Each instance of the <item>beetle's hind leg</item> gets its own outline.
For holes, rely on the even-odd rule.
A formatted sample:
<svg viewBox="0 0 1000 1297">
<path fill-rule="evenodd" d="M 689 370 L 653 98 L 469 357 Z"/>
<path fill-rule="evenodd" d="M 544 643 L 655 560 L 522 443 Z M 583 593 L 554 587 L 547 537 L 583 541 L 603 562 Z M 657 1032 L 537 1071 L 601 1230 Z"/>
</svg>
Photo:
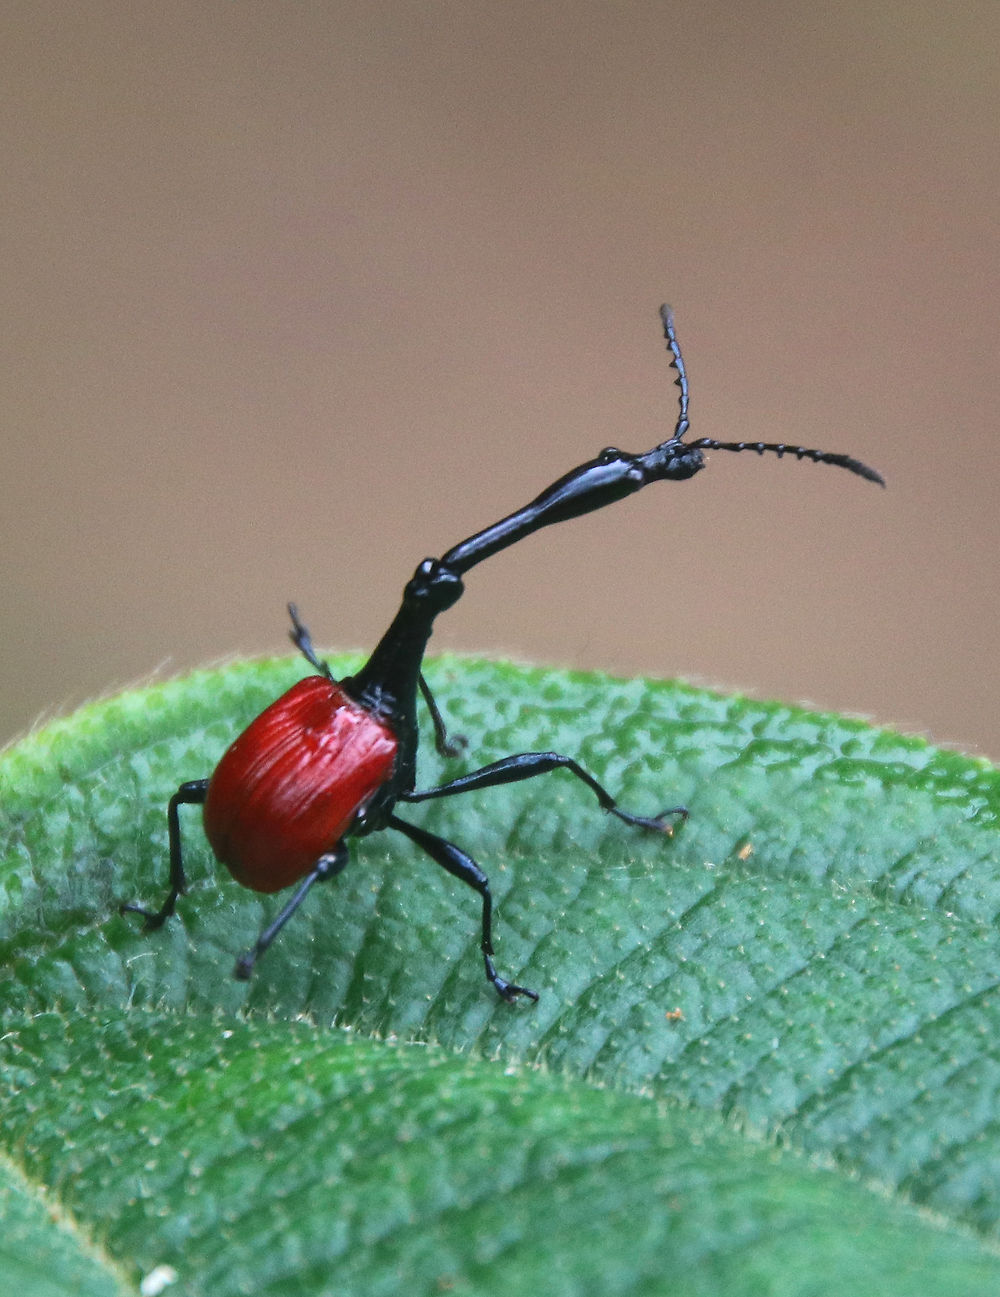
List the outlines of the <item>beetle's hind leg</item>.
<svg viewBox="0 0 1000 1297">
<path fill-rule="evenodd" d="M 174 913 L 178 897 L 186 891 L 186 880 L 183 864 L 178 807 L 184 804 L 203 804 L 207 795 L 209 779 L 184 782 L 170 799 L 167 812 L 168 824 L 170 868 L 170 890 L 160 910 L 153 911 L 139 905 L 126 903 L 119 905 L 119 913 L 137 913 L 145 918 L 144 930 L 149 931 L 157 929 Z"/>
</svg>

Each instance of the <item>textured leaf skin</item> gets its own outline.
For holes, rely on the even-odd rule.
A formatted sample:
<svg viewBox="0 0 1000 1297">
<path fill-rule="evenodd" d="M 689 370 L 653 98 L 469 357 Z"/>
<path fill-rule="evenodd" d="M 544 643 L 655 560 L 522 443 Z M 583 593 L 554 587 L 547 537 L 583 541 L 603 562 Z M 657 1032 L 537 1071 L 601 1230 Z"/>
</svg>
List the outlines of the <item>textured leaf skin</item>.
<svg viewBox="0 0 1000 1297">
<path fill-rule="evenodd" d="M 21 1194 L 58 1210 L 34 1214 L 20 1256 L 34 1260 L 70 1231 L 83 1266 L 106 1266 L 103 1291 L 169 1263 L 184 1294 L 505 1293 L 978 1294 L 1000 1291 L 999 1045 L 1000 780 L 993 767 L 852 721 L 679 687 L 442 659 L 428 673 L 453 728 L 470 737 L 468 754 L 448 764 L 424 752 L 424 784 L 514 751 L 552 747 L 577 756 L 639 813 L 684 801 L 692 816 L 671 842 L 630 830 L 599 811 L 585 789 L 559 775 L 412 809 L 412 817 L 470 849 L 490 875 L 499 900 L 496 935 L 501 966 L 543 992 L 538 1007 L 502 1005 L 480 975 L 475 898 L 391 833 L 363 840 L 343 877 L 316 893 L 247 986 L 231 981 L 232 960 L 274 905 L 240 888 L 212 861 L 196 809 L 183 821 L 192 889 L 163 931 L 146 937 L 114 912 L 118 900 L 159 898 L 166 881 L 165 801 L 180 781 L 206 776 L 239 729 L 303 673 L 289 660 L 212 671 L 91 706 L 0 756 L 1 1149 Z M 42 1286 L 18 1285 L 19 1297 L 81 1291 L 53 1264 Z"/>
<path fill-rule="evenodd" d="M 0 1165 L 0 1290 L 12 1297 L 115 1297 L 123 1297 L 135 1290 L 109 1256 L 96 1250 L 79 1222 L 67 1217 L 62 1206 L 39 1186 L 28 1183 L 23 1175 L 5 1159 Z"/>
</svg>

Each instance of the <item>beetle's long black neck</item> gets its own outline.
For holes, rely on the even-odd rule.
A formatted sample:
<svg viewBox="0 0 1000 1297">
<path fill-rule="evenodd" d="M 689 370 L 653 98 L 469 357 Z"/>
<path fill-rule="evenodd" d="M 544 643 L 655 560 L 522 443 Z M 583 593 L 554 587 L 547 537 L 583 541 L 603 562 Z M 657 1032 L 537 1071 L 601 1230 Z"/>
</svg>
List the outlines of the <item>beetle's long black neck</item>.
<svg viewBox="0 0 1000 1297">
<path fill-rule="evenodd" d="M 464 591 L 460 576 L 437 559 L 426 559 L 419 566 L 405 588 L 401 605 L 395 617 L 363 668 L 354 676 L 342 683 L 346 691 L 374 712 L 398 721 L 415 713 L 417 688 L 422 659 L 437 615 L 454 604 Z"/>
<path fill-rule="evenodd" d="M 645 454 L 629 454 L 614 448 L 605 449 L 599 456 L 564 475 L 526 506 L 456 545 L 442 557 L 441 563 L 460 575 L 476 564 L 543 527 L 564 521 L 604 507 L 626 497 L 651 482 L 662 479 L 682 480 L 692 476 L 704 466 L 700 449 L 689 447 L 675 436 Z"/>
</svg>

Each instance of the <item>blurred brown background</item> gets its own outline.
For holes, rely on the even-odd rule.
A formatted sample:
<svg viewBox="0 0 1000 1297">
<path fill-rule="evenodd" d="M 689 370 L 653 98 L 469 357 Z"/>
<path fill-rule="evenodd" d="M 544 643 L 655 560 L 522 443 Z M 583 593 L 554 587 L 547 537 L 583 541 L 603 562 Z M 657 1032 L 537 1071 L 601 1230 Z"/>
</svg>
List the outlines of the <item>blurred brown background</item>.
<svg viewBox="0 0 1000 1297">
<path fill-rule="evenodd" d="M 999 758 L 997 524 L 1000 5 L 959 3 L 505 3 L 16 3 L 0 11 L 3 195 L 2 496 L 5 620 L 0 667 L 0 740 L 90 696 L 229 655 L 288 651 L 284 602 L 294 597 L 324 647 L 372 646 L 415 564 L 501 516 L 607 443 L 644 451 L 671 431 L 677 408 L 655 310 L 672 301 L 692 385 L 693 436 L 786 440 L 856 454 L 886 473 L 888 492 L 830 468 L 715 453 L 708 472 L 535 537 L 470 574 L 465 601 L 442 619 L 432 647 L 505 652 L 521 658 L 693 679 L 856 712 Z"/>
</svg>

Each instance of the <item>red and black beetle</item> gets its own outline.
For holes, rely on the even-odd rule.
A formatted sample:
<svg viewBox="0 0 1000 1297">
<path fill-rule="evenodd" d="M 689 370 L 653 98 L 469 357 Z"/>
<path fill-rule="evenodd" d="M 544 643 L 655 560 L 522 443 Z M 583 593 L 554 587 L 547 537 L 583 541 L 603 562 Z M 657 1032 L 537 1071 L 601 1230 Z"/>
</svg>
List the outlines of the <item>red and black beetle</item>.
<svg viewBox="0 0 1000 1297">
<path fill-rule="evenodd" d="M 400 610 L 366 664 L 354 676 L 335 681 L 291 604 L 292 640 L 319 674 L 301 680 L 263 712 L 230 746 L 210 778 L 183 783 L 169 801 L 170 891 L 159 911 L 124 904 L 120 910 L 143 914 L 147 929 L 158 928 L 172 913 L 185 884 L 178 813 L 181 804 L 203 804 L 204 830 L 215 855 L 245 887 L 267 894 L 300 883 L 285 907 L 237 962 L 234 975 L 244 979 L 315 883 L 335 877 L 348 863 L 347 839 L 387 828 L 400 831 L 449 872 L 477 891 L 482 901 L 481 945 L 487 978 L 506 1001 L 538 994 L 499 976 L 493 962 L 491 894 L 488 879 L 475 861 L 457 846 L 395 815 L 397 803 L 413 803 L 527 779 L 557 769 L 566 769 L 594 792 L 601 807 L 630 825 L 669 832 L 668 816 L 688 814 L 681 806 L 648 818 L 625 811 L 596 779 L 571 758 L 554 752 L 519 753 L 430 789 L 415 790 L 418 689 L 429 707 L 439 751 L 448 751 L 443 723 L 420 669 L 436 615 L 451 607 L 463 593 L 462 576 L 473 566 L 541 528 L 602 508 L 658 480 L 686 480 L 704 468 L 703 450 L 770 452 L 834 464 L 884 486 L 880 474 L 848 456 L 780 444 L 683 440 L 689 426 L 686 374 L 669 307 L 660 313 L 680 395 L 678 419 L 672 437 L 643 455 L 610 448 L 557 480 L 529 504 L 453 547 L 439 559 L 425 558 L 405 588 Z"/>
</svg>

